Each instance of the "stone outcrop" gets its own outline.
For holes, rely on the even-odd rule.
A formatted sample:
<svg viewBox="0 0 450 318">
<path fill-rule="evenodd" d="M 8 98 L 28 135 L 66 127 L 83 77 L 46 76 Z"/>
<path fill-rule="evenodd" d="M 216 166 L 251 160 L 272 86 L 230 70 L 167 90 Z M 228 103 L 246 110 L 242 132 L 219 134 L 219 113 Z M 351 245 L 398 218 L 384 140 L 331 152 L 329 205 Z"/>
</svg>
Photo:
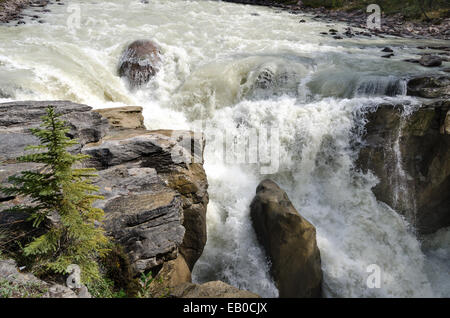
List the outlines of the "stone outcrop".
<svg viewBox="0 0 450 318">
<path fill-rule="evenodd" d="M 221 281 L 213 281 L 201 284 L 195 284 L 191 282 L 191 273 L 187 263 L 182 255 L 179 255 L 176 259 L 164 263 L 162 267 L 150 285 L 150 293 L 152 297 L 161 298 L 161 297 L 180 298 L 259 298 L 259 296 L 255 294 L 229 285 Z"/>
<path fill-rule="evenodd" d="M 182 224 L 187 230 L 184 234 L 180 250 L 191 270 L 197 260 L 201 255 L 206 241 L 206 208 L 208 203 L 207 184 L 206 174 L 203 169 L 201 155 L 203 151 L 204 143 L 203 137 L 194 140 L 194 135 L 187 131 L 158 131 L 150 132 L 146 131 L 137 133 L 133 130 L 129 132 L 123 132 L 104 138 L 102 142 L 88 145 L 83 148 L 83 152 L 90 155 L 89 166 L 99 169 L 106 169 L 114 166 L 125 165 L 132 167 L 142 167 L 153 168 L 160 178 L 169 188 L 174 190 L 179 196 L 183 213 Z M 194 150 L 194 158 L 191 158 L 191 144 L 197 145 L 199 149 Z"/>
<path fill-rule="evenodd" d="M 437 67 L 442 65 L 442 58 L 436 55 L 424 55 L 420 58 L 419 62 L 422 66 L 429 67 Z"/>
<path fill-rule="evenodd" d="M 21 273 L 18 269 L 15 261 L 10 259 L 5 260 L 0 260 L 0 282 L 2 286 L 2 293 L 6 294 L 5 296 L 12 298 L 92 298 L 85 286 L 74 290 L 62 285 L 54 283 L 48 283 L 43 281 L 28 273 Z"/>
<path fill-rule="evenodd" d="M 28 169 L 40 169 L 39 165 L 19 163 L 14 160 L 17 156 L 23 154 L 23 148 L 30 144 L 36 144 L 37 140 L 30 134 L 29 129 L 38 126 L 47 106 L 53 104 L 71 128 L 70 135 L 78 139 L 80 143 L 74 150 L 91 155 L 84 165 L 99 169 L 95 184 L 99 186 L 104 199 L 96 202 L 96 206 L 105 210 L 105 228 L 112 237 L 123 246 L 125 252 L 129 255 L 132 268 L 136 274 L 152 269 L 178 257 L 180 251 L 186 259 L 186 263 L 192 268 L 201 253 L 206 242 L 206 207 L 208 200 L 206 176 L 204 172 L 202 152 L 204 145 L 203 136 L 199 136 L 187 131 L 148 131 L 143 128 L 141 109 L 134 107 L 92 111 L 90 106 L 63 101 L 44 101 L 42 102 L 17 102 L 0 104 L 0 183 L 5 184 L 9 176 Z M 2 230 L 28 233 L 29 228 L 24 215 L 0 213 L 0 225 Z M 1 196 L 2 208 L 24 202 L 25 198 Z M 197 150 L 191 154 L 191 144 Z"/>
<path fill-rule="evenodd" d="M 183 256 L 180 254 L 176 259 L 164 263 L 161 269 L 155 277 L 150 286 L 150 293 L 154 298 L 167 297 L 176 287 L 185 283 L 191 283 L 191 272 Z"/>
<path fill-rule="evenodd" d="M 298 213 L 290 201 L 287 195 L 277 184 L 270 180 L 263 180 L 256 189 L 256 195 L 251 204 L 251 218 L 259 241 L 264 248 L 271 264 L 271 273 L 279 290 L 280 298 L 290 298 L 321 297 L 321 291 L 322 275 L 320 253 L 316 241 L 316 228 Z"/>
<path fill-rule="evenodd" d="M 148 82 L 159 70 L 161 59 L 161 53 L 160 49 L 153 41 L 147 40 L 137 40 L 127 46 L 122 55 L 119 62 L 118 73 L 120 77 L 126 77 L 132 87 L 138 87 Z"/>
<path fill-rule="evenodd" d="M 404 115 L 404 107 L 400 105 L 382 104 L 368 114 L 363 146 L 356 164 L 365 171 L 370 170 L 378 177 L 379 183 L 372 189 L 377 199 L 386 203 L 404 215 L 417 229 L 419 233 L 431 233 L 439 229 L 450 225 L 450 138 L 448 127 L 450 103 L 449 99 L 425 100 L 421 107 L 410 115 Z"/>
<path fill-rule="evenodd" d="M 410 79 L 407 84 L 407 94 L 411 96 L 416 96 L 426 98 L 450 98 L 450 76 L 433 76 L 421 76 Z"/>
<path fill-rule="evenodd" d="M 178 249 L 183 240 L 185 229 L 182 225 L 183 213 L 179 194 L 167 187 L 159 177 L 154 169 L 150 168 L 127 167 L 122 165 L 99 171 L 99 178 L 95 184 L 101 188 L 100 192 L 106 199 L 96 202 L 96 206 L 103 209 L 106 215 L 104 225 L 110 235 L 123 247 L 125 252 L 129 255 L 131 264 L 136 273 L 143 272 L 177 257 Z"/>
<path fill-rule="evenodd" d="M 253 293 L 243 290 L 238 289 L 223 282 L 219 281 L 212 281 L 200 285 L 191 283 L 187 283 L 181 284 L 177 286 L 172 290 L 170 292 L 169 296 L 177 298 L 260 298 L 259 296 Z"/>
<path fill-rule="evenodd" d="M 97 109 L 93 112 L 97 112 L 107 119 L 112 126 L 117 129 L 145 129 L 144 122 L 144 118 L 142 114 L 142 107 L 136 106 L 129 106 L 125 107 L 121 107 L 102 109 Z"/>
</svg>

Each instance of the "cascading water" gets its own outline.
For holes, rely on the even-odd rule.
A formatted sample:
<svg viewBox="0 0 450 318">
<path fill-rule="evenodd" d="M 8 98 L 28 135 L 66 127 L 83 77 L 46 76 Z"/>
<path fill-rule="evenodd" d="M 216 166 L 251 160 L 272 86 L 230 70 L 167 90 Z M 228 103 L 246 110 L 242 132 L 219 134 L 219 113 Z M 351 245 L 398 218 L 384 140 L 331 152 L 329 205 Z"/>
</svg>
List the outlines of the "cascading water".
<svg viewBox="0 0 450 318">
<path fill-rule="evenodd" d="M 258 183 L 268 175 L 261 175 L 261 168 L 271 162 L 242 163 L 226 159 L 243 154 L 228 147 L 224 153 L 223 139 L 208 136 L 209 129 L 236 137 L 277 129 L 279 160 L 270 175 L 288 194 L 297 210 L 316 226 L 324 276 L 324 294 L 331 297 L 398 296 L 449 296 L 448 230 L 444 229 L 421 244 L 409 230 L 407 222 L 390 207 L 376 200 L 370 189 L 378 182 L 373 175 L 358 172 L 354 165 L 366 111 L 383 102 L 414 104 L 414 99 L 405 96 L 405 76 L 423 71 L 420 66 L 400 62 L 420 43 L 405 39 L 350 39 L 339 41 L 318 34 L 329 26 L 304 14 L 309 23 L 298 23 L 299 16 L 264 8 L 211 1 L 152 1 L 148 4 L 130 0 L 104 1 L 80 0 L 72 7 L 52 5 L 43 25 L 27 19 L 27 24 L 18 26 L 0 26 L 0 101 L 68 99 L 98 108 L 131 105 L 143 105 L 147 128 L 183 129 L 194 128 L 200 118 L 206 134 L 205 167 L 209 182 L 210 201 L 207 214 L 208 240 L 204 253 L 192 272 L 196 282 L 218 279 L 265 296 L 277 296 L 278 292 L 268 272 L 269 265 L 256 239 L 249 217 L 249 206 Z M 148 37 L 159 44 L 163 53 L 160 73 L 144 87 L 134 91 L 115 74 L 122 48 L 131 41 Z M 381 287 L 367 288 L 368 267 L 374 263 L 381 269 Z M 380 58 L 380 49 L 388 45 L 395 46 L 397 56 L 388 60 Z M 79 25 L 67 23 L 75 20 L 79 12 Z M 339 23 L 334 28 L 344 28 Z"/>
<path fill-rule="evenodd" d="M 409 187 L 409 179 L 411 178 L 403 168 L 401 148 L 400 145 L 403 132 L 405 125 L 405 120 L 408 115 L 408 112 L 402 114 L 402 118 L 399 125 L 396 135 L 393 150 L 395 166 L 394 167 L 394 172 L 390 179 L 393 190 L 393 208 L 399 210 L 401 209 L 407 213 L 407 218 L 413 227 L 416 226 L 416 201 L 412 194 L 413 192 Z"/>
</svg>

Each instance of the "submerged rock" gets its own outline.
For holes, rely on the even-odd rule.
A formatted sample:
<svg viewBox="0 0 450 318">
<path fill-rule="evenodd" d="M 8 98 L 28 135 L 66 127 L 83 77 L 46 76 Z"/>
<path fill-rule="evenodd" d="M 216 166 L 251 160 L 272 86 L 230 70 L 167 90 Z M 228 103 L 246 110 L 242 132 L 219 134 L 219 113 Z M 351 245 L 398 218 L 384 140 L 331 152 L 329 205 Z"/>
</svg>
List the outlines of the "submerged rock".
<svg viewBox="0 0 450 318">
<path fill-rule="evenodd" d="M 263 180 L 256 189 L 256 195 L 251 204 L 251 218 L 259 241 L 264 248 L 271 263 L 271 273 L 279 290 L 280 298 L 291 297 L 302 298 L 321 297 L 322 274 L 320 252 L 317 246 L 315 227 L 298 213 L 283 190 L 279 188 L 277 184 L 270 180 Z"/>
<path fill-rule="evenodd" d="M 161 60 L 160 56 L 161 56 L 160 48 L 152 41 L 148 40 L 137 40 L 127 46 L 127 47 L 122 54 L 119 62 L 118 73 L 120 77 L 126 77 L 132 87 L 138 87 L 148 82 L 159 70 Z"/>
</svg>

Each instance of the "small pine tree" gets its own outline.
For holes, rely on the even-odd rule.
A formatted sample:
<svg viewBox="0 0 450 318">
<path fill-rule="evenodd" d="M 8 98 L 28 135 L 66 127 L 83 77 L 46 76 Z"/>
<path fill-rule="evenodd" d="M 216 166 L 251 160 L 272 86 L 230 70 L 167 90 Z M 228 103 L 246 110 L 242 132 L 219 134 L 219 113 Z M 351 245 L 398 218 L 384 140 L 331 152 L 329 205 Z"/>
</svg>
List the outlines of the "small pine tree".
<svg viewBox="0 0 450 318">
<path fill-rule="evenodd" d="M 82 281 L 86 283 L 97 280 L 100 276 L 96 259 L 108 252 L 106 248 L 108 241 L 101 227 L 96 226 L 96 222 L 101 222 L 103 217 L 103 210 L 92 207 L 93 202 L 104 197 L 95 194 L 99 189 L 92 185 L 91 179 L 96 176 L 95 169 L 87 168 L 74 169 L 73 165 L 82 161 L 90 156 L 79 154 L 72 155 L 66 149 L 78 143 L 66 136 L 69 129 L 56 113 L 54 108 L 50 106 L 47 110 L 47 115 L 42 117 L 43 122 L 40 128 L 32 129 L 31 133 L 41 141 L 39 146 L 28 146 L 25 150 L 35 150 L 34 152 L 17 158 L 18 162 L 31 162 L 45 165 L 40 172 L 32 171 L 24 171 L 19 175 L 8 178 L 12 186 L 0 189 L 7 195 L 24 195 L 30 197 L 32 201 L 31 206 L 16 206 L 7 210 L 26 212 L 30 214 L 29 220 L 33 221 L 33 226 L 38 227 L 49 215 L 55 220 L 44 235 L 37 238 L 24 248 L 25 256 L 33 257 L 34 269 L 36 273 L 41 274 L 52 272 L 61 274 L 66 272 L 67 267 L 71 264 L 80 265 Z"/>
</svg>

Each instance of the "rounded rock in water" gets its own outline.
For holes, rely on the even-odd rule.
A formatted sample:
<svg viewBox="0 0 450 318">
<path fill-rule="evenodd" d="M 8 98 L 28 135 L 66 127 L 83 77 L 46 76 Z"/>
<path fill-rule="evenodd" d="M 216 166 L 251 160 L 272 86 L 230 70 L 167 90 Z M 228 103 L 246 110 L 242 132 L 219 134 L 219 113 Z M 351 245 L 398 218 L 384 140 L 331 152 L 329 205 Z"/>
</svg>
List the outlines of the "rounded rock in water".
<svg viewBox="0 0 450 318">
<path fill-rule="evenodd" d="M 137 40 L 127 46 L 120 59 L 118 73 L 120 77 L 126 77 L 132 88 L 133 87 L 138 87 L 147 83 L 159 70 L 159 65 L 161 61 L 160 57 L 161 53 L 159 48 L 153 41 L 147 40 Z"/>
</svg>

